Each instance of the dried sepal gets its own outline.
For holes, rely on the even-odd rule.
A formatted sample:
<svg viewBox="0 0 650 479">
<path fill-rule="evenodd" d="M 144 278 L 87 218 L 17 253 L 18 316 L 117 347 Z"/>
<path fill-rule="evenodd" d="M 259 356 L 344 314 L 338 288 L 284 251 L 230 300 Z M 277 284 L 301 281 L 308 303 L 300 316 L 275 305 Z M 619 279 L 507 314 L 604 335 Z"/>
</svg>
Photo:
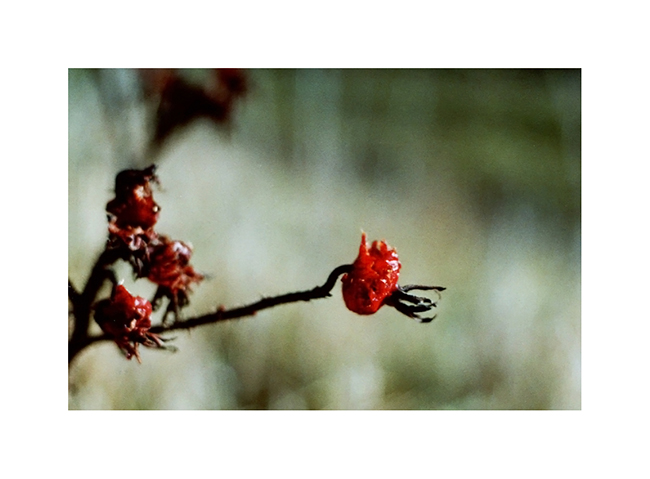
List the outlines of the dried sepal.
<svg viewBox="0 0 650 479">
<path fill-rule="evenodd" d="M 398 285 L 397 289 L 385 300 L 385 304 L 394 307 L 400 312 L 420 322 L 425 323 L 432 322 L 436 317 L 435 313 L 432 317 L 423 317 L 418 314 L 428 312 L 437 306 L 437 302 L 425 297 L 417 296 L 408 293 L 408 291 L 417 290 L 431 290 L 435 291 L 440 299 L 440 292 L 445 290 L 445 287 L 416 285 L 410 285 L 402 287 Z"/>
</svg>

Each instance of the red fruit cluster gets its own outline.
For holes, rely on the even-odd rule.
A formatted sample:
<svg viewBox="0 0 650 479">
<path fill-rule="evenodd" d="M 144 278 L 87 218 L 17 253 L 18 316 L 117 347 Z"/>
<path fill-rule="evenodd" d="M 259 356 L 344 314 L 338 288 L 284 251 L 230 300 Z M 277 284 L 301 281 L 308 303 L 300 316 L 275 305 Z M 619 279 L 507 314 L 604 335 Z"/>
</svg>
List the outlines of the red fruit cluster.
<svg viewBox="0 0 650 479">
<path fill-rule="evenodd" d="M 139 362 L 141 362 L 138 350 L 138 345 L 143 344 L 148 347 L 164 347 L 163 342 L 156 334 L 150 333 L 152 307 L 147 299 L 137 296 L 132 296 L 124 286 L 118 284 L 114 288 L 110 299 L 98 302 L 95 306 L 95 319 L 103 331 L 111 336 L 120 349 L 126 354 L 127 359 L 131 359 L 134 355 Z"/>
<path fill-rule="evenodd" d="M 342 288 L 343 298 L 348 309 L 356 313 L 363 315 L 373 314 L 383 305 L 385 301 L 396 289 L 401 265 L 398 259 L 397 252 L 383 241 L 374 241 L 369 248 L 366 240 L 366 234 L 363 232 L 359 250 L 359 254 L 352 266 L 352 270 L 342 277 Z"/>
<path fill-rule="evenodd" d="M 109 248 L 119 251 L 122 258 L 130 262 L 137 278 L 146 278 L 159 286 L 155 300 L 167 296 L 170 300 L 170 310 L 178 314 L 178 308 L 187 305 L 191 284 L 200 282 L 203 278 L 189 263 L 192 255 L 191 247 L 182 241 L 173 240 L 156 232 L 154 228 L 159 216 L 160 207 L 154 202 L 151 182 L 158 182 L 155 172 L 155 164 L 142 170 L 126 170 L 119 173 L 116 178 L 115 191 L 116 197 L 108 203 L 106 208 L 109 215 Z"/>
</svg>

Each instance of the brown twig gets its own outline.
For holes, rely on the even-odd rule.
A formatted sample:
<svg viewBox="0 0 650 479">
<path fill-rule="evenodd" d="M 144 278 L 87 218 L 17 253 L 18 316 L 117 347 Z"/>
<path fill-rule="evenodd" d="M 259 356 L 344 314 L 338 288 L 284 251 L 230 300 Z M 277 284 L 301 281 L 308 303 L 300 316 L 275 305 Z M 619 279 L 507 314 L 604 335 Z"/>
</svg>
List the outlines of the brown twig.
<svg viewBox="0 0 650 479">
<path fill-rule="evenodd" d="M 331 291 L 335 286 L 337 278 L 342 274 L 350 272 L 352 265 L 347 264 L 339 266 L 332 271 L 323 285 L 307 290 L 270 297 L 266 297 L 254 303 L 228 310 L 220 307 L 216 312 L 181 321 L 168 325 L 161 325 L 150 328 L 150 333 L 160 334 L 176 330 L 188 329 L 208 324 L 212 324 L 222 321 L 254 315 L 259 311 L 283 304 L 301 301 L 308 301 L 331 296 Z M 75 339 L 74 332 L 69 344 L 69 364 L 80 351 L 94 343 L 112 339 L 106 334 L 92 337 L 88 335 L 88 327 L 86 323 L 85 334 L 79 333 Z M 87 316 L 89 322 L 90 307 Z M 93 271 L 99 268 L 97 264 Z"/>
<path fill-rule="evenodd" d="M 208 314 L 198 317 L 178 322 L 166 327 L 160 326 L 151 328 L 151 332 L 159 334 L 169 331 L 181 329 L 188 329 L 206 324 L 253 315 L 259 311 L 283 304 L 301 301 L 308 301 L 331 296 L 330 292 L 335 285 L 337 278 L 342 274 L 349 272 L 353 265 L 343 265 L 334 269 L 330 274 L 327 280 L 322 286 L 318 286 L 310 290 L 284 294 L 284 295 L 263 298 L 255 303 L 229 310 L 219 309 L 214 313 Z"/>
</svg>

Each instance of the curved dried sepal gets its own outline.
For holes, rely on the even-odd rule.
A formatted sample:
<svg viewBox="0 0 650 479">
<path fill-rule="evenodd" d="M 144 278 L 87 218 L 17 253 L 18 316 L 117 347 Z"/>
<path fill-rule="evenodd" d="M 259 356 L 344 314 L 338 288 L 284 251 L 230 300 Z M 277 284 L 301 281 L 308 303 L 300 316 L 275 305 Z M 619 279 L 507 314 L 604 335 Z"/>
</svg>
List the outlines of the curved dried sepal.
<svg viewBox="0 0 650 479">
<path fill-rule="evenodd" d="M 404 286 L 398 285 L 396 290 L 384 301 L 384 304 L 395 307 L 401 313 L 420 322 L 425 323 L 433 321 L 437 315 L 430 317 L 423 317 L 418 314 L 430 311 L 437 306 L 437 302 L 425 297 L 417 296 L 408 293 L 408 291 L 417 290 L 427 290 L 436 291 L 439 300 L 441 297 L 440 292 L 447 288 L 436 286 L 410 285 Z"/>
</svg>

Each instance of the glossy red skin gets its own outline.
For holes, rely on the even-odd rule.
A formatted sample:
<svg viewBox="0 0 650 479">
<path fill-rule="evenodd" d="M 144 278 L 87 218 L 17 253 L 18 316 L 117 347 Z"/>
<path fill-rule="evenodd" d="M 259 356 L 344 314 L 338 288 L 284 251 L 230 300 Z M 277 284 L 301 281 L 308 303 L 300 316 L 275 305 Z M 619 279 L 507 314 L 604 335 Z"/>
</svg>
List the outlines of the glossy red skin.
<svg viewBox="0 0 650 479">
<path fill-rule="evenodd" d="M 363 233 L 358 256 L 354 262 L 352 271 L 342 277 L 342 285 L 343 298 L 347 308 L 358 314 L 367 315 L 375 313 L 384 303 L 385 299 L 396 290 L 401 265 L 398 259 L 397 252 L 383 241 L 374 241 L 369 248 L 366 240 L 366 234 Z"/>
</svg>

